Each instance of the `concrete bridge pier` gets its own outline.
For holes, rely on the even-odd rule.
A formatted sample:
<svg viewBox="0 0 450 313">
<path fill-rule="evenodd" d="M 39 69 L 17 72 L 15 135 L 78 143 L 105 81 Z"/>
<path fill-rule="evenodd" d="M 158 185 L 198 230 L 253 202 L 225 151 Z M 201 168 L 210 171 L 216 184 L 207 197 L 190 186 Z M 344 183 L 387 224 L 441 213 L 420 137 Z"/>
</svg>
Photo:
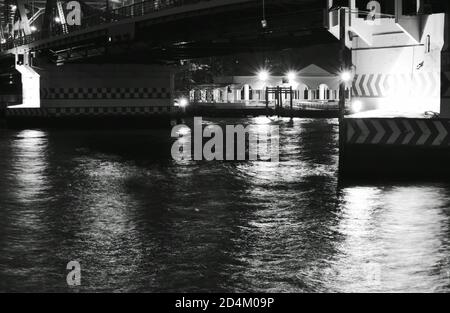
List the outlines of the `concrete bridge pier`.
<svg viewBox="0 0 450 313">
<path fill-rule="evenodd" d="M 40 94 L 39 90 L 40 86 L 40 76 L 37 72 L 33 67 L 33 58 L 31 53 L 27 52 L 21 53 L 15 53 L 15 69 L 20 73 L 22 86 L 22 106 L 30 108 L 40 108 Z"/>
<path fill-rule="evenodd" d="M 167 110 L 173 105 L 173 73 L 169 67 L 140 64 L 67 64 L 63 66 L 45 66 L 41 69 L 37 70 L 40 76 L 40 92 L 41 106 L 45 108 L 86 108 L 90 107 L 105 108 L 123 107 L 134 108 L 147 108 L 162 107 Z"/>
<path fill-rule="evenodd" d="M 350 0 L 345 23 L 347 31 L 346 45 L 351 50 L 353 79 L 352 94 L 353 102 L 358 111 L 372 111 L 375 116 L 379 114 L 385 115 L 390 113 L 406 116 L 419 116 L 428 111 L 439 113 L 450 118 L 450 107 L 441 102 L 441 58 L 445 42 L 444 34 L 446 30 L 445 23 L 447 18 L 445 13 L 427 14 L 422 14 L 424 0 L 365 1 Z M 339 38 L 339 26 L 341 22 L 336 12 L 329 12 L 329 29 L 332 34 Z M 329 7 L 333 6 L 333 0 L 329 0 Z"/>
<path fill-rule="evenodd" d="M 449 99 L 448 8 L 443 10 L 440 2 L 415 0 L 373 1 L 352 0 L 340 2 L 340 8 L 343 2 L 347 5 L 345 21 L 341 21 L 335 11 L 331 10 L 329 14 L 329 31 L 338 38 L 340 23 L 345 23 L 346 29 L 345 44 L 352 52 L 352 114 L 344 118 L 342 135 L 344 143 L 340 155 L 342 163 L 342 175 L 366 178 L 394 176 L 411 178 L 440 176 L 448 178 L 450 171 L 448 160 L 450 156 L 450 103 Z M 333 9 L 334 1 L 329 0 L 329 7 Z M 434 3 L 436 7 L 429 7 L 430 3 Z"/>
<path fill-rule="evenodd" d="M 167 117 L 176 112 L 174 105 L 174 70 L 168 66 L 140 64 L 67 64 L 60 66 L 47 62 L 43 59 L 35 59 L 25 53 L 16 57 L 16 68 L 22 75 L 22 87 L 23 103 L 16 106 L 10 106 L 6 112 L 8 121 L 28 119 L 24 123 L 33 121 L 33 125 L 43 119 L 69 119 L 75 122 L 81 118 L 114 119 L 117 123 L 119 118 L 126 119 L 156 117 L 160 118 Z"/>
</svg>

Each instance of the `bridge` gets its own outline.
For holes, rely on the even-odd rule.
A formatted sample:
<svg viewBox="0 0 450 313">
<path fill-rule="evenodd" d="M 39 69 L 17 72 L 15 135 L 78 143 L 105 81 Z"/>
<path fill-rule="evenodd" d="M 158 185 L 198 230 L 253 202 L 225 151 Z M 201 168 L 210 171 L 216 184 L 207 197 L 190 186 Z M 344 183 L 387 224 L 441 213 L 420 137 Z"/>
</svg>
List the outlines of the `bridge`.
<svg viewBox="0 0 450 313">
<path fill-rule="evenodd" d="M 324 10 L 322 1 L 308 0 L 265 0 L 264 7 L 261 1 L 251 0 L 156 0 L 137 2 L 121 6 L 111 2 L 58 1 L 54 0 L 43 1 L 32 11 L 31 0 L 17 0 L 4 3 L 0 59 L 0 65 L 3 69 L 3 85 L 5 90 L 11 90 L 14 86 L 22 89 L 21 97 L 3 96 L 4 101 L 10 104 L 21 103 L 27 107 L 72 106 L 76 97 L 78 106 L 103 106 L 107 99 L 98 99 L 102 95 L 113 98 L 113 105 L 120 103 L 119 99 L 126 99 L 127 105 L 146 106 L 161 103 L 166 107 L 173 103 L 171 68 L 160 66 L 174 64 L 181 60 L 240 52 L 250 52 L 298 47 L 331 41 L 333 36 L 324 27 Z M 131 84 L 129 80 L 141 72 L 145 82 Z M 128 70 L 133 63 L 145 66 L 134 66 L 133 71 Z M 261 23 L 265 20 L 271 21 L 265 28 Z M 92 72 L 96 73 L 97 80 L 92 82 Z M 111 76 L 112 71 L 116 73 L 113 83 Z M 132 98 L 126 96 L 127 92 L 133 94 Z M 82 101 L 86 97 L 95 99 Z M 64 101 L 67 96 L 71 101 Z"/>
<path fill-rule="evenodd" d="M 44 88 L 46 77 L 41 77 L 38 88 L 31 83 L 42 75 L 52 76 L 48 72 L 62 72 L 51 66 L 65 65 L 64 73 L 72 72 L 70 64 L 80 64 L 73 74 L 84 68 L 86 73 L 91 71 L 86 64 L 91 64 L 92 70 L 100 76 L 98 65 L 102 64 L 106 73 L 121 64 L 174 64 L 181 60 L 241 52 L 255 52 L 307 46 L 339 39 L 339 26 L 345 23 L 346 31 L 346 45 L 352 52 L 352 61 L 348 65 L 353 75 L 352 92 L 358 104 L 364 102 L 365 109 L 373 109 L 394 101 L 414 103 L 418 111 L 429 111 L 450 114 L 450 109 L 440 105 L 447 91 L 440 92 L 440 80 L 447 86 L 447 76 L 442 74 L 448 66 L 448 32 L 445 27 L 448 16 L 448 5 L 439 1 L 415 0 L 375 1 L 353 0 L 338 1 L 300 0 L 178 0 L 123 1 L 119 3 L 109 0 L 105 1 L 15 0 L 1 0 L 0 5 L 0 66 L 2 70 L 2 86 L 15 85 L 14 77 L 20 72 L 24 99 L 27 105 L 36 106 L 36 98 L 48 96 L 49 91 Z M 346 21 L 342 24 L 334 7 L 347 7 Z"/>
<path fill-rule="evenodd" d="M 441 109 L 440 80 L 446 81 L 446 76 L 441 77 L 442 67 L 448 67 L 448 54 L 444 37 L 446 16 L 440 12 L 448 12 L 448 5 L 442 1 L 426 0 L 402 0 L 388 1 L 346 0 L 342 1 L 314 0 L 193 0 L 107 1 L 13 0 L 0 0 L 0 66 L 2 70 L 1 89 L 20 88 L 20 83 L 27 84 L 27 88 L 22 87 L 22 99 L 29 100 L 27 106 L 39 106 L 34 99 L 48 96 L 49 92 L 45 87 L 46 76 L 52 76 L 49 72 L 62 72 L 53 66 L 65 65 L 64 73 L 69 73 L 74 64 L 84 64 L 75 68 L 90 72 L 88 64 L 96 64 L 91 69 L 100 75 L 98 65 L 102 64 L 107 73 L 120 64 L 175 64 L 181 60 L 242 52 L 260 52 L 266 50 L 279 50 L 335 41 L 339 38 L 339 15 L 330 8 L 342 6 L 348 8 L 346 24 L 346 46 L 352 50 L 353 93 L 355 101 L 363 102 L 366 109 L 379 108 L 380 102 L 395 101 L 429 103 L 424 107 L 419 106 L 418 110 L 431 111 L 447 114 L 447 105 Z M 41 80 L 38 88 L 30 83 L 39 76 Z M 396 86 L 402 86 L 403 92 L 389 92 Z M 400 59 L 404 60 L 386 67 L 386 62 Z M 413 73 L 408 68 L 419 67 L 420 73 Z M 411 58 L 420 59 L 419 53 L 423 53 L 422 63 Z M 426 46 L 429 51 L 415 51 Z M 417 94 L 406 97 L 413 91 Z M 60 87 L 74 87 L 66 84 Z"/>
<path fill-rule="evenodd" d="M 323 5 L 321 1 L 309 0 L 266 0 L 264 6 L 270 24 L 266 30 L 260 24 L 263 17 L 263 8 L 261 1 L 249 0 L 158 0 L 144 1 L 121 7 L 109 9 L 95 9 L 81 1 L 47 1 L 46 8 L 37 12 L 30 20 L 29 27 L 21 26 L 25 23 L 17 23 L 17 30 L 13 30 L 16 35 L 3 39 L 2 50 L 7 53 L 14 49 L 21 51 L 38 51 L 42 49 L 51 50 L 61 58 L 60 62 L 66 62 L 78 57 L 90 57 L 108 52 L 108 55 L 121 53 L 126 45 L 126 51 L 134 54 L 166 60 L 198 57 L 243 51 L 259 48 L 267 44 L 279 48 L 306 45 L 305 39 L 312 42 L 324 42 L 329 38 L 324 30 L 323 17 Z M 57 3 L 62 9 L 70 7 L 74 3 L 79 3 L 79 18 L 74 19 L 71 11 L 67 11 L 71 18 L 66 21 L 65 13 L 54 9 Z M 41 18 L 33 18 L 40 13 Z M 290 36 L 290 40 L 286 40 L 286 36 Z"/>
<path fill-rule="evenodd" d="M 393 154 L 399 157 L 393 168 L 409 163 L 403 160 L 411 158 L 411 169 L 430 160 L 442 160 L 431 164 L 442 164 L 450 154 L 450 97 L 449 2 L 439 0 L 249 0 L 100 0 L 0 0 L 0 103 L 10 106 L 6 111 L 9 118 L 26 116 L 30 122 L 38 118 L 55 118 L 73 116 L 169 114 L 175 110 L 174 77 L 176 65 L 185 60 L 202 57 L 303 47 L 320 43 L 335 42 L 341 44 L 341 90 L 351 89 L 352 115 L 340 118 L 341 160 L 359 173 L 371 157 L 375 163 L 384 157 L 388 163 Z M 420 156 L 420 161 L 414 160 L 413 155 Z M 341 92 L 341 104 L 345 101 Z"/>
</svg>

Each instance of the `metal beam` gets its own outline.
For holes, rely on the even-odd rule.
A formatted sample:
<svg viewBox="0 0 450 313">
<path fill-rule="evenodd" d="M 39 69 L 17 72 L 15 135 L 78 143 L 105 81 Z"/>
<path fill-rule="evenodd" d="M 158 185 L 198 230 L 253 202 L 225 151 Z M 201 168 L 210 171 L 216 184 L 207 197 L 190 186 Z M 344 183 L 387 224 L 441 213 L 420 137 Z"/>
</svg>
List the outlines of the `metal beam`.
<svg viewBox="0 0 450 313">
<path fill-rule="evenodd" d="M 17 2 L 17 7 L 19 14 L 20 18 L 20 22 L 21 28 L 26 36 L 31 35 L 31 30 L 28 18 L 26 13 L 25 4 L 25 0 L 16 0 Z"/>
<path fill-rule="evenodd" d="M 42 31 L 45 37 L 49 35 L 51 30 L 51 26 L 53 14 L 54 9 L 56 8 L 56 4 L 57 0 L 47 0 L 46 3 L 44 16 L 42 30 Z"/>
</svg>

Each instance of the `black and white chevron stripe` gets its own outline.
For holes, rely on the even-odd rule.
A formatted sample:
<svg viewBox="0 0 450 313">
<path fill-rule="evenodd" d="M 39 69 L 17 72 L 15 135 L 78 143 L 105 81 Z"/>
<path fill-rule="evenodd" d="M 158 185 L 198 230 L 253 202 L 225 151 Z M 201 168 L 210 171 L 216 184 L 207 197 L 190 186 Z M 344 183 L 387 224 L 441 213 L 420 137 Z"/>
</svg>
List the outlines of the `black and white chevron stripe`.
<svg viewBox="0 0 450 313">
<path fill-rule="evenodd" d="M 353 96 L 358 97 L 386 97 L 393 93 L 397 92 L 402 86 L 411 86 L 410 91 L 410 96 L 428 96 L 437 97 L 439 96 L 440 74 L 437 72 L 420 72 L 415 74 L 356 74 L 353 83 Z"/>
<path fill-rule="evenodd" d="M 346 135 L 346 143 L 352 145 L 395 145 L 418 146 L 450 146 L 450 120 L 430 119 L 410 119 L 406 118 L 396 119 L 388 119 L 369 118 L 365 119 L 345 119 Z"/>
</svg>

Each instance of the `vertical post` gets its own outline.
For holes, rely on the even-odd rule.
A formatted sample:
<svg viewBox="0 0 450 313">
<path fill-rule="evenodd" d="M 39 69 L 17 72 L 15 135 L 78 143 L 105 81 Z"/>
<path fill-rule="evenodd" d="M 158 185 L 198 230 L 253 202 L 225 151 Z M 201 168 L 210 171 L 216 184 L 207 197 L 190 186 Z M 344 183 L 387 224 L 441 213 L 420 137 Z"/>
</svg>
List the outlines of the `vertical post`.
<svg viewBox="0 0 450 313">
<path fill-rule="evenodd" d="M 17 9 L 19 13 L 20 17 L 20 24 L 25 36 L 31 35 L 31 30 L 28 18 L 26 12 L 25 5 L 25 1 L 23 0 L 19 0 L 15 3 L 17 3 Z"/>
<path fill-rule="evenodd" d="M 290 108 L 292 111 L 293 107 L 293 100 L 294 96 L 293 93 L 293 89 L 291 85 L 290 88 Z"/>
<path fill-rule="evenodd" d="M 42 30 L 43 37 L 49 37 L 51 34 L 51 27 L 53 16 L 53 11 L 56 7 L 56 0 L 47 0 L 46 3 L 43 21 Z"/>
<path fill-rule="evenodd" d="M 446 118 L 450 117 L 450 29 L 449 31 L 450 23 L 450 5 L 447 1 L 446 9 L 445 26 L 444 31 L 444 45 L 443 49 L 441 53 L 441 101 L 440 108 L 441 116 Z"/>
<path fill-rule="evenodd" d="M 269 111 L 269 96 L 268 98 L 269 94 L 268 88 L 267 86 L 265 90 L 265 94 L 266 110 L 266 114 L 268 117 L 269 113 L 268 115 Z"/>
<path fill-rule="evenodd" d="M 111 12 L 110 7 L 109 0 L 106 0 L 106 7 L 105 12 L 106 10 L 106 16 L 107 22 L 110 22 L 111 20 Z"/>
<path fill-rule="evenodd" d="M 280 114 L 280 87 L 278 86 L 277 85 L 275 94 L 276 102 L 276 114 L 279 118 Z"/>
<path fill-rule="evenodd" d="M 343 169 L 344 162 L 345 144 L 345 124 L 344 126 L 345 118 L 345 101 L 346 103 L 345 94 L 345 82 L 341 79 L 339 89 L 339 152 L 339 172 L 342 173 Z M 346 10 L 344 7 L 340 9 L 340 16 L 339 20 L 340 30 L 340 48 L 339 59 L 341 67 L 341 73 L 345 72 L 347 67 L 346 60 L 345 52 L 346 46 Z"/>
<path fill-rule="evenodd" d="M 293 99 L 294 95 L 293 94 L 293 89 L 291 85 L 290 88 L 290 115 L 292 119 L 293 115 Z"/>
<path fill-rule="evenodd" d="M 282 109 L 283 107 L 283 90 L 280 86 L 279 88 L 279 108 Z"/>
</svg>

